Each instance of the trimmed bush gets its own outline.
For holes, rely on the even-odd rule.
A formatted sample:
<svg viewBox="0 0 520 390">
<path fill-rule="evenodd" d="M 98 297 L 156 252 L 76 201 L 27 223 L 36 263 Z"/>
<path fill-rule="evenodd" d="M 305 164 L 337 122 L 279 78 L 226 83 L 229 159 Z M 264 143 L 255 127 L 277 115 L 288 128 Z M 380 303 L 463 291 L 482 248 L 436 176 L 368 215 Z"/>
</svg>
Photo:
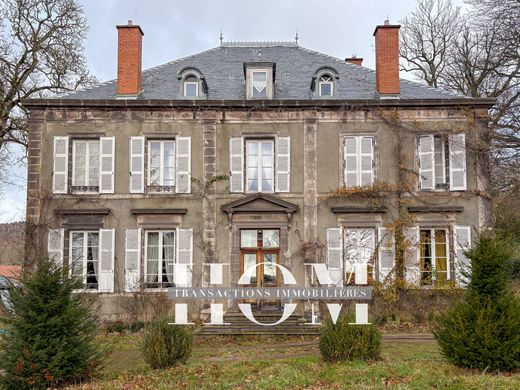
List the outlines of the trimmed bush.
<svg viewBox="0 0 520 390">
<path fill-rule="evenodd" d="M 191 331 L 186 326 L 180 325 L 169 325 L 166 320 L 161 320 L 151 324 L 146 327 L 141 350 L 145 361 L 153 368 L 162 368 L 175 366 L 182 363 L 186 363 L 191 354 L 193 339 Z"/>
<path fill-rule="evenodd" d="M 5 371 L 0 376 L 0 387 L 10 389 L 43 389 L 87 379 L 92 376 L 96 369 L 101 363 L 101 354 L 94 345 L 96 330 L 92 314 L 92 295 L 74 292 L 82 287 L 69 273 L 47 259 L 38 262 L 33 272 L 24 275 L 21 281 L 22 287 L 11 287 L 10 292 L 13 313 L 0 320 L 5 323 L 9 337 L 0 337 L 0 369 Z"/>
<path fill-rule="evenodd" d="M 379 359 L 380 355 L 380 347 L 381 335 L 375 324 L 367 325 L 350 325 L 349 317 L 345 315 L 340 315 L 335 325 L 330 318 L 323 323 L 321 336 L 319 342 L 319 349 L 324 360 L 333 362 L 338 361 L 358 359 L 365 360 L 372 360 Z"/>
<path fill-rule="evenodd" d="M 476 246 L 465 255 L 471 260 L 472 272 L 465 299 L 446 312 L 438 316 L 435 321 L 433 333 L 441 348 L 442 353 L 451 363 L 462 367 L 493 371 L 508 371 L 520 367 L 520 300 L 513 294 L 507 270 L 507 266 L 513 253 L 511 243 L 489 236 L 481 236 Z"/>
</svg>

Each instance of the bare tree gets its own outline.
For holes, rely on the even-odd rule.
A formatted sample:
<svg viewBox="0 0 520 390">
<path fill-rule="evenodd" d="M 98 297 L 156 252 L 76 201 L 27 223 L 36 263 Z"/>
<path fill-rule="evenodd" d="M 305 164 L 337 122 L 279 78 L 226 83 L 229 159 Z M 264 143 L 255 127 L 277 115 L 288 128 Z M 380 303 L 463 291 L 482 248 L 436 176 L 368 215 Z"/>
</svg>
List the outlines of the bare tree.
<svg viewBox="0 0 520 390">
<path fill-rule="evenodd" d="M 497 102 L 491 111 L 490 131 L 492 146 L 492 184 L 497 193 L 507 191 L 513 196 L 519 187 L 520 177 L 520 0 L 466 0 L 467 6 L 465 12 L 453 7 L 451 0 L 419 0 L 417 7 L 409 16 L 402 20 L 401 55 L 404 59 L 402 69 L 411 72 L 430 86 L 439 87 L 463 95 L 476 98 L 496 98 Z"/>
<path fill-rule="evenodd" d="M 83 10 L 76 0 L 0 0 L 0 152 L 12 143 L 27 146 L 27 113 L 21 103 L 24 99 L 35 97 L 43 97 L 56 93 L 73 90 L 83 85 L 87 85 L 94 81 L 86 68 L 86 62 L 82 43 L 86 36 L 87 24 L 83 14 Z"/>
<path fill-rule="evenodd" d="M 416 9 L 401 21 L 402 27 L 400 37 L 400 56 L 406 60 L 406 64 L 400 68 L 407 72 L 411 72 L 431 86 L 440 87 L 439 77 L 443 75 L 449 63 L 449 55 L 458 34 L 461 21 L 460 8 L 452 6 L 451 0 L 420 0 Z"/>
</svg>

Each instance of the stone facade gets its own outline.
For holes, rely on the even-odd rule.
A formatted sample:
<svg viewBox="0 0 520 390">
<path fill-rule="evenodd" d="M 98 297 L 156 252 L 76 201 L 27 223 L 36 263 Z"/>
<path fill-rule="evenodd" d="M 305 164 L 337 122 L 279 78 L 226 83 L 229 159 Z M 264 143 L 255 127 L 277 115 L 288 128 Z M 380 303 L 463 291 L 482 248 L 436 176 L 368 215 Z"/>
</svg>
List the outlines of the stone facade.
<svg viewBox="0 0 520 390">
<path fill-rule="evenodd" d="M 427 132 L 445 134 L 464 132 L 470 145 L 485 135 L 486 107 L 471 109 L 471 116 L 460 103 L 442 101 L 426 106 L 385 102 L 345 108 L 344 104 L 330 103 L 319 109 L 286 102 L 283 107 L 258 106 L 253 101 L 245 107 L 212 107 L 205 101 L 197 107 L 183 107 L 174 103 L 129 101 L 105 103 L 102 107 L 79 101 L 32 101 L 26 105 L 31 110 L 27 220 L 33 228 L 27 248 L 29 256 L 47 251 L 47 229 L 86 229 L 115 229 L 113 278 L 113 293 L 100 293 L 101 313 L 106 319 L 125 315 L 123 299 L 132 299 L 134 293 L 125 290 L 125 230 L 129 228 L 153 229 L 187 227 L 193 228 L 193 284 L 202 285 L 207 277 L 206 263 L 224 263 L 224 285 L 235 285 L 240 274 L 239 230 L 245 228 L 280 228 L 280 264 L 288 266 L 301 286 L 309 283 L 304 264 L 303 243 L 312 241 L 327 242 L 327 228 L 341 226 L 350 227 L 380 227 L 393 223 L 399 217 L 398 194 L 388 194 L 377 208 L 365 199 L 342 197 L 331 198 L 330 193 L 343 186 L 343 138 L 348 135 L 372 135 L 375 139 L 375 182 L 398 185 L 403 170 L 417 172 L 417 135 Z M 469 226 L 476 231 L 491 224 L 489 205 L 485 193 L 487 179 L 484 160 L 478 158 L 477 149 L 467 147 L 467 191 L 414 191 L 399 195 L 407 199 L 408 213 L 414 215 L 417 226 L 448 228 L 451 237 L 455 225 Z M 202 189 L 215 175 L 230 175 L 229 139 L 234 136 L 262 138 L 290 136 L 290 192 L 266 194 L 259 198 L 247 193 L 230 193 L 228 180 L 219 180 Z M 113 194 L 52 194 L 53 163 L 53 138 L 66 135 L 78 139 L 115 136 L 115 188 Z M 191 194 L 163 193 L 129 194 L 129 138 L 133 136 L 144 136 L 148 139 L 183 136 L 191 138 Z M 450 243 L 450 266 L 455 279 L 454 259 L 457 249 Z M 64 238 L 63 260 L 68 262 L 70 242 Z M 318 259 L 326 259 L 326 246 L 312 253 Z M 236 201 L 245 201 L 241 209 L 229 212 Z M 140 265 L 143 276 L 143 244 L 141 248 Z"/>
</svg>

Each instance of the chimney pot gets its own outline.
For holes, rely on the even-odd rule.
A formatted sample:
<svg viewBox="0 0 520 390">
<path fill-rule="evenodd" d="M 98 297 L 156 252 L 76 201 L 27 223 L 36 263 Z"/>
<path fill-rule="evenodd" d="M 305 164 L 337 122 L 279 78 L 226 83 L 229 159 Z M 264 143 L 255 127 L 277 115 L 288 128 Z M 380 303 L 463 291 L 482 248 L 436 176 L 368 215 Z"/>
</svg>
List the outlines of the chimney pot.
<svg viewBox="0 0 520 390">
<path fill-rule="evenodd" d="M 395 95 L 399 95 L 400 91 L 399 66 L 399 31 L 400 25 L 391 25 L 387 19 L 384 24 L 376 26 L 374 33 L 375 39 L 376 63 L 376 91 L 382 96 Z"/>
<path fill-rule="evenodd" d="M 356 65 L 361 66 L 363 61 L 363 58 L 358 58 L 354 53 L 351 57 L 347 58 L 345 58 L 345 62 Z"/>
<path fill-rule="evenodd" d="M 118 58 L 117 81 L 117 95 L 121 97 L 135 98 L 141 93 L 141 78 L 142 56 L 142 36 L 144 35 L 139 25 L 134 25 L 130 19 L 127 25 L 120 25 L 116 26 L 118 31 Z"/>
</svg>

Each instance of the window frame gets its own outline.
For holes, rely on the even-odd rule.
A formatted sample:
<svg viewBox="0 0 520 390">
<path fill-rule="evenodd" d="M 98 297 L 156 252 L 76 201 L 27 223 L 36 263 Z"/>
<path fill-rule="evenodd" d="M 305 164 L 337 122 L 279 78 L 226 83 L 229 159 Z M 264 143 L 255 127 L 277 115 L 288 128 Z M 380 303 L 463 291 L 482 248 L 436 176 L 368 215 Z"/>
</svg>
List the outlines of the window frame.
<svg viewBox="0 0 520 390">
<path fill-rule="evenodd" d="M 419 227 L 419 260 L 420 284 L 422 287 L 435 286 L 437 282 L 437 259 L 436 248 L 435 233 L 438 231 L 443 231 L 445 235 L 445 239 L 446 265 L 446 272 L 442 271 L 440 272 L 446 273 L 446 281 L 451 281 L 450 252 L 450 240 L 449 229 L 445 227 Z M 423 268 L 422 245 L 423 245 L 422 236 L 423 231 L 430 231 L 431 261 L 431 270 L 426 272 Z M 424 273 L 431 274 L 431 283 L 429 284 L 424 283 L 423 276 Z"/>
<path fill-rule="evenodd" d="M 183 96 L 186 97 L 192 98 L 193 97 L 199 97 L 199 82 L 197 78 L 197 81 L 187 81 L 187 79 L 191 77 L 196 77 L 190 75 L 185 78 L 183 82 Z M 187 86 L 190 85 L 195 85 L 195 96 L 187 95 Z"/>
<path fill-rule="evenodd" d="M 100 189 L 101 161 L 101 142 L 100 138 L 91 139 L 79 138 L 72 138 L 72 154 L 71 177 L 71 191 L 76 194 L 80 194 L 99 193 Z M 98 178 L 96 186 L 82 185 L 78 185 L 76 182 L 76 169 L 77 143 L 80 142 L 86 142 L 85 157 L 85 182 L 88 183 L 90 179 L 90 161 L 89 156 L 90 144 L 97 142 L 98 144 Z M 92 186 L 96 189 L 89 190 Z"/>
<path fill-rule="evenodd" d="M 82 283 L 83 289 L 82 291 L 99 292 L 99 284 L 101 261 L 101 251 L 100 234 L 99 230 L 87 229 L 89 230 L 69 230 L 68 234 L 69 244 L 69 252 L 68 256 L 69 264 L 69 273 L 71 277 L 74 277 L 73 271 L 72 258 L 73 238 L 73 234 L 81 233 L 83 235 L 82 262 Z M 97 280 L 97 288 L 87 288 L 87 279 L 88 273 L 87 266 L 88 258 L 87 260 L 88 246 L 88 234 L 98 234 L 98 257 L 97 261 L 98 265 L 98 272 L 96 276 Z"/>
<path fill-rule="evenodd" d="M 434 135 L 433 139 L 434 141 L 433 147 L 434 149 L 434 162 L 433 166 L 434 188 L 435 191 L 444 191 L 449 190 L 450 182 L 449 172 L 450 168 L 449 156 L 449 142 L 447 137 L 443 135 Z M 440 139 L 442 147 L 442 151 L 441 155 L 442 161 L 442 169 L 444 181 L 445 182 L 437 184 L 437 175 L 436 152 L 435 141 Z"/>
<path fill-rule="evenodd" d="M 144 232 L 144 239 L 143 276 L 143 282 L 146 291 L 166 291 L 170 287 L 175 286 L 175 264 L 177 264 L 177 229 L 146 229 Z M 148 237 L 149 233 L 159 233 L 158 250 L 158 272 L 157 274 L 158 280 L 156 288 L 149 285 L 154 282 L 148 282 Z M 163 257 L 163 237 L 165 233 L 174 233 L 174 248 L 173 252 L 174 256 L 173 262 L 174 266 L 172 276 L 173 282 L 162 282 L 163 275 L 162 269 Z M 164 286 L 164 284 L 171 284 L 173 286 Z"/>
<path fill-rule="evenodd" d="M 147 176 L 146 187 L 148 189 L 156 189 L 152 192 L 175 192 L 176 184 L 177 166 L 176 162 L 177 154 L 177 141 L 175 138 L 163 139 L 155 139 L 147 139 L 147 144 L 146 142 L 147 150 L 146 151 L 147 155 L 146 159 L 147 163 L 147 171 L 146 178 Z M 164 144 L 167 142 L 173 142 L 173 185 L 164 186 Z M 152 185 L 151 180 L 151 143 L 156 142 L 160 143 L 159 166 L 159 175 L 160 177 L 158 185 Z"/>
<path fill-rule="evenodd" d="M 362 177 L 363 173 L 362 169 L 362 157 L 363 153 L 361 151 L 362 147 L 361 142 L 363 138 L 371 138 L 372 149 L 371 158 L 372 156 L 371 177 L 371 183 L 367 185 L 371 186 L 376 183 L 377 175 L 376 169 L 377 165 L 376 157 L 377 155 L 376 147 L 377 147 L 375 134 L 341 134 L 342 140 L 341 148 L 343 156 L 342 167 L 342 178 L 341 183 L 344 188 L 350 188 L 359 186 L 363 186 L 362 181 Z M 356 186 L 347 186 L 347 162 L 346 143 L 348 138 L 356 139 L 356 159 L 357 163 L 356 176 Z"/>
<path fill-rule="evenodd" d="M 318 83 L 318 95 L 321 97 L 330 97 L 334 96 L 334 83 L 333 78 L 331 75 L 327 74 L 321 74 Z M 322 92 L 322 85 L 330 85 L 330 94 L 324 95 Z M 329 81 L 327 81 L 321 80 L 325 77 L 329 77 Z"/>
<path fill-rule="evenodd" d="M 267 99 L 268 97 L 268 85 L 269 75 L 267 70 L 261 69 L 252 69 L 251 72 L 251 99 Z M 255 87 L 254 84 L 254 76 L 255 74 L 259 74 L 261 73 L 265 74 L 265 85 L 264 89 L 265 93 L 265 96 L 254 96 Z"/>
<path fill-rule="evenodd" d="M 275 139 L 269 138 L 244 138 L 244 148 L 245 162 L 244 166 L 245 172 L 244 178 L 245 182 L 245 193 L 275 193 L 275 176 L 276 172 L 275 161 L 276 163 Z M 263 154 L 261 154 L 262 146 L 263 142 L 268 142 L 272 145 L 271 164 L 271 191 L 263 190 L 262 185 L 263 158 Z M 257 143 L 258 145 L 257 164 L 256 168 L 258 171 L 258 175 L 257 179 L 258 185 L 256 191 L 249 191 L 249 174 L 248 143 Z"/>
<path fill-rule="evenodd" d="M 360 245 L 362 239 L 360 235 L 361 231 L 372 231 L 373 242 L 372 253 L 367 262 L 367 280 L 369 285 L 374 283 L 376 279 L 377 258 L 378 238 L 378 229 L 374 226 L 361 227 L 357 226 L 342 226 L 342 236 L 343 244 L 342 253 L 343 279 L 344 285 L 355 285 L 355 265 L 351 271 L 347 270 L 348 255 L 347 242 L 347 231 L 356 231 L 356 251 L 357 256 L 355 260 L 358 262 L 361 256 Z M 372 264 L 369 263 L 373 260 Z"/>
</svg>

